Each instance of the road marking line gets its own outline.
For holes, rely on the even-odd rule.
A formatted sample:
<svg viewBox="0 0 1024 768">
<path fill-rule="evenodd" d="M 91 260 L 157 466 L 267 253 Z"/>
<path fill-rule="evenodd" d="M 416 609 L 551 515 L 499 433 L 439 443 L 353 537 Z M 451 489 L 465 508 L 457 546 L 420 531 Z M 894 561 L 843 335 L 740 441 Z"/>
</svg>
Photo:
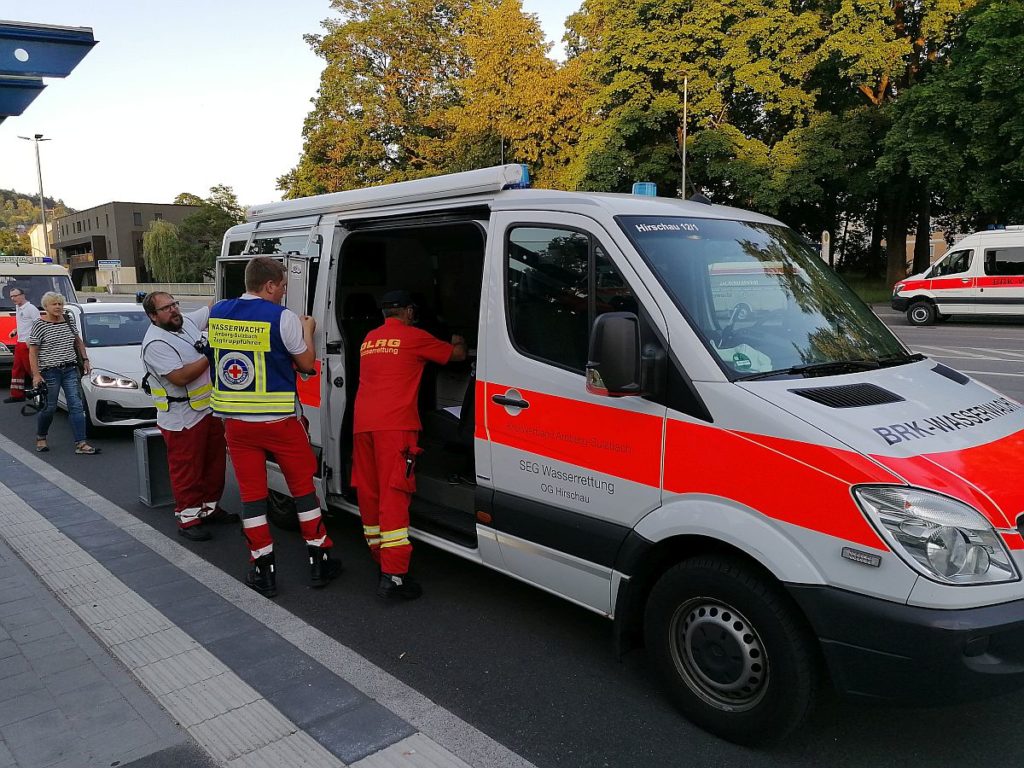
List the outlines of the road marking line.
<svg viewBox="0 0 1024 768">
<path fill-rule="evenodd" d="M 993 371 L 981 371 L 959 370 L 960 373 L 978 376 L 988 376 L 986 375 L 999 376 L 1024 377 L 1024 373 L 997 372 Z"/>
</svg>

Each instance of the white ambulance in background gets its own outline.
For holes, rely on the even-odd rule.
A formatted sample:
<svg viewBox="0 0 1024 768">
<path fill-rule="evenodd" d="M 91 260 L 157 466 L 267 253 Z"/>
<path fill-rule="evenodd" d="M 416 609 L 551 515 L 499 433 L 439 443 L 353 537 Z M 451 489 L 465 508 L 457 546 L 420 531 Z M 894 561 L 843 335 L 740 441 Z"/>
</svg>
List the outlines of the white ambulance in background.
<svg viewBox="0 0 1024 768">
<path fill-rule="evenodd" d="M 1009 226 L 1004 229 L 979 231 L 964 238 L 953 246 L 950 251 L 923 273 L 900 280 L 894 287 L 890 306 L 901 312 L 905 311 L 909 324 L 923 326 L 958 315 L 1001 315 L 1024 316 L 1024 226 Z"/>
<path fill-rule="evenodd" d="M 51 262 L 42 262 L 23 256 L 0 257 L 0 371 L 10 371 L 13 365 L 14 349 L 17 342 L 15 306 L 9 292 L 16 287 L 22 290 L 29 301 L 38 306 L 44 293 L 51 291 L 61 294 L 67 303 L 77 302 L 77 296 L 67 269 Z"/>
<path fill-rule="evenodd" d="M 442 337 L 456 331 L 469 339 L 471 360 L 427 373 L 419 399 L 424 428 L 411 521 L 416 539 L 507 574 L 612 619 L 618 649 L 642 644 L 671 698 L 690 719 L 726 739 L 754 745 L 781 738 L 801 724 L 827 680 L 840 692 L 872 701 L 947 703 L 1024 686 L 1024 475 L 1024 410 L 1020 404 L 937 362 L 908 350 L 791 229 L 764 215 L 709 204 L 635 195 L 576 193 L 526 188 L 519 165 L 255 206 L 246 222 L 227 231 L 216 270 L 219 297 L 239 296 L 245 264 L 255 254 L 277 255 L 288 267 L 287 306 L 316 318 L 317 375 L 299 382 L 299 398 L 319 464 L 317 483 L 327 508 L 356 513 L 351 483 L 352 402 L 358 383 L 358 348 L 366 333 L 383 322 L 377 304 L 385 291 L 405 288 L 417 297 L 424 326 Z M 285 482 L 271 463 L 276 515 L 288 524 Z"/>
</svg>

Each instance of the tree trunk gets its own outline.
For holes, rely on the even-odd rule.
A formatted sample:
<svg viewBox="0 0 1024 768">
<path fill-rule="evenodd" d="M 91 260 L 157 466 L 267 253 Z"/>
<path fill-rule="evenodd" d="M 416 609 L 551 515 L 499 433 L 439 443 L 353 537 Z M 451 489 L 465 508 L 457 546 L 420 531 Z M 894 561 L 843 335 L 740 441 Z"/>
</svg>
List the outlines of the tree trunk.
<svg viewBox="0 0 1024 768">
<path fill-rule="evenodd" d="M 907 251 L 906 246 L 909 218 L 906 201 L 906 195 L 902 189 L 895 189 L 890 196 L 885 217 L 886 225 L 886 285 L 890 287 L 907 276 Z"/>
<path fill-rule="evenodd" d="M 931 206 L 931 197 L 927 184 L 923 184 L 917 214 L 918 215 L 913 263 L 913 274 L 920 274 L 926 270 L 931 262 L 930 212 Z"/>
</svg>

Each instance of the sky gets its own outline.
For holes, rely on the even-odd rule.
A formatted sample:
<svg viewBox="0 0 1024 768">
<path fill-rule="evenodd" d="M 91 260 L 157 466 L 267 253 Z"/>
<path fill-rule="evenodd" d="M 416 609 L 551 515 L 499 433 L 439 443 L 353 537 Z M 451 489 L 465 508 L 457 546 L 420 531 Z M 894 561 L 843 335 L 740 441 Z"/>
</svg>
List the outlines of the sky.
<svg viewBox="0 0 1024 768">
<path fill-rule="evenodd" d="M 98 43 L 66 79 L 47 79 L 47 86 L 23 115 L 0 122 L 0 188 L 38 195 L 34 143 L 17 138 L 39 134 L 52 140 L 39 143 L 44 193 L 80 210 L 112 201 L 169 203 L 181 191 L 206 196 L 211 185 L 231 185 L 244 206 L 281 199 L 275 180 L 296 165 L 302 149 L 302 125 L 318 87 L 323 61 L 314 55 L 301 36 L 321 31 L 320 21 L 336 16 L 328 0 L 184 0 L 172 3 L 149 0 L 48 0 L 44 3 L 12 2 L 0 2 L 0 19 L 91 28 Z M 523 0 L 524 11 L 537 14 L 558 58 L 566 17 L 577 10 L 581 0 Z"/>
</svg>

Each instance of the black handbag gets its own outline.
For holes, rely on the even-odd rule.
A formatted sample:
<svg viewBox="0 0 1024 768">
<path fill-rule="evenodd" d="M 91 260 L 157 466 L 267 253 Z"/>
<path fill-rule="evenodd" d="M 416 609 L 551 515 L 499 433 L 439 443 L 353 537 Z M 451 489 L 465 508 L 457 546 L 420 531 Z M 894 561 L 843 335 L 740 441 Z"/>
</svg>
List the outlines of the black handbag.
<svg viewBox="0 0 1024 768">
<path fill-rule="evenodd" d="M 85 359 L 80 352 L 78 344 L 74 343 L 73 345 L 76 358 L 76 366 L 80 376 L 85 376 Z M 77 337 L 78 335 L 75 331 L 75 327 L 72 316 L 69 310 L 65 309 L 63 314 L 65 321 L 71 330 L 74 336 Z"/>
</svg>

